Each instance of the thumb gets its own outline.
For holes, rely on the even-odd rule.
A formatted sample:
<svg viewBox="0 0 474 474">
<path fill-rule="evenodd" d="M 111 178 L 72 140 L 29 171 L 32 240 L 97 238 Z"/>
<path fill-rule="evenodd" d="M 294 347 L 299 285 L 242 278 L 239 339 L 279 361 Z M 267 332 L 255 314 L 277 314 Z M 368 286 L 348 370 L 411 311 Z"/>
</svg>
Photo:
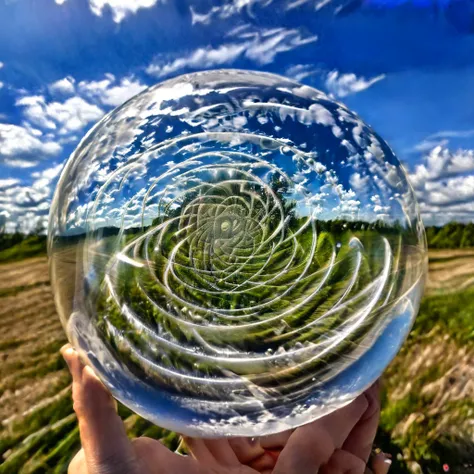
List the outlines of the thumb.
<svg viewBox="0 0 474 474">
<path fill-rule="evenodd" d="M 60 350 L 69 368 L 73 378 L 73 395 L 74 409 L 77 415 L 81 440 L 84 452 L 88 474 L 134 474 L 140 471 L 133 447 L 125 432 L 125 428 L 122 421 L 116 412 L 115 401 L 94 373 L 91 368 L 82 363 L 77 353 L 70 345 L 66 345 Z"/>
</svg>

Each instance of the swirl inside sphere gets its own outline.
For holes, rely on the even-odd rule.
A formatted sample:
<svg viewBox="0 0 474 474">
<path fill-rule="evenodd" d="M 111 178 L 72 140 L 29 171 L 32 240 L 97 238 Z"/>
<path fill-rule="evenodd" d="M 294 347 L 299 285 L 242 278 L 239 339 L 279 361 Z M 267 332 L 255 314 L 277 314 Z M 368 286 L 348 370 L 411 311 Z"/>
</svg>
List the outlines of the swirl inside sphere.
<svg viewBox="0 0 474 474">
<path fill-rule="evenodd" d="M 164 427 L 194 436 L 253 436 L 277 432 L 304 424 L 347 404 L 378 378 L 405 340 L 419 306 L 426 270 L 425 236 L 414 195 L 402 167 L 386 143 L 351 111 L 314 89 L 276 75 L 236 70 L 221 70 L 184 75 L 149 88 L 107 115 L 87 134 L 64 168 L 50 209 L 49 254 L 56 305 L 69 339 L 116 397 L 139 414 Z"/>
</svg>

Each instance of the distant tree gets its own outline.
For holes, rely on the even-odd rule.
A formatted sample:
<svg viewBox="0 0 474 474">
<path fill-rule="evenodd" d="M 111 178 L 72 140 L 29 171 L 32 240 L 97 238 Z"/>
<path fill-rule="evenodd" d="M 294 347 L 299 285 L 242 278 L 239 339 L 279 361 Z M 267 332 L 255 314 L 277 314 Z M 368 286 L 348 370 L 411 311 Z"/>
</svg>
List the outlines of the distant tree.
<svg viewBox="0 0 474 474">
<path fill-rule="evenodd" d="M 461 249 L 462 248 L 474 247 L 474 223 L 470 223 L 465 226 L 462 237 L 460 245 Z"/>
<path fill-rule="evenodd" d="M 463 223 L 451 222 L 441 227 L 437 226 L 431 226 L 426 228 L 426 232 L 428 244 L 429 247 L 439 249 L 467 248 L 474 247 L 474 223 L 469 223 L 465 224 Z"/>
<path fill-rule="evenodd" d="M 42 236 L 46 235 L 46 228 L 44 220 L 45 219 L 39 218 L 37 221 L 35 226 L 30 233 L 31 235 L 36 236 Z"/>
<path fill-rule="evenodd" d="M 0 235 L 4 235 L 6 230 L 6 225 L 7 219 L 5 215 L 1 214 L 0 215 Z"/>
</svg>

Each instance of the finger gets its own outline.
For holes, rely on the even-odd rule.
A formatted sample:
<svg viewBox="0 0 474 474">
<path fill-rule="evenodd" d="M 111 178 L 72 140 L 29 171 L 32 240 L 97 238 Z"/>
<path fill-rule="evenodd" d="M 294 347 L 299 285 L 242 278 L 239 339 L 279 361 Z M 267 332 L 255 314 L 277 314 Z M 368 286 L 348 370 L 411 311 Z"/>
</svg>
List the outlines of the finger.
<svg viewBox="0 0 474 474">
<path fill-rule="evenodd" d="M 287 430 L 282 432 L 271 435 L 264 436 L 260 438 L 260 444 L 264 450 L 275 450 L 282 449 L 287 443 L 290 437 L 294 430 Z"/>
<path fill-rule="evenodd" d="M 172 452 L 168 449 L 160 442 L 151 438 L 145 437 L 141 437 L 132 440 L 132 444 L 136 457 L 141 463 L 141 469 L 140 474 L 162 474 L 166 472 L 173 473 L 197 474 L 198 470 L 196 462 L 193 458 L 178 455 Z"/>
<path fill-rule="evenodd" d="M 262 444 L 263 438 L 234 437 L 229 439 L 229 443 L 241 464 L 246 465 L 258 472 L 262 474 L 272 472 L 281 449 L 281 446 L 278 450 L 271 450 L 269 445 L 265 450 Z M 279 437 L 268 444 L 277 445 L 283 438 L 276 436 Z"/>
<path fill-rule="evenodd" d="M 366 463 L 353 454 L 343 450 L 337 449 L 326 464 L 321 467 L 318 474 L 364 474 L 366 466 Z"/>
<path fill-rule="evenodd" d="M 115 405 L 112 397 L 90 368 L 82 363 L 76 351 L 70 347 L 64 347 L 62 352 L 71 372 L 73 379 L 73 395 L 74 409 L 78 418 L 81 441 L 89 474 L 94 474 L 105 471 L 117 474 L 121 473 L 132 474 L 138 470 L 137 461 L 131 443 L 127 437 L 123 423 L 115 410 Z"/>
<path fill-rule="evenodd" d="M 265 453 L 265 451 L 260 444 L 259 438 L 236 437 L 229 439 L 229 443 L 236 455 L 240 463 L 247 465 L 261 456 Z"/>
<path fill-rule="evenodd" d="M 183 436 L 183 439 L 192 455 L 200 463 L 217 468 L 222 466 L 231 467 L 237 467 L 241 464 L 234 451 L 226 439 L 202 439 Z"/>
<path fill-rule="evenodd" d="M 380 419 L 380 385 L 378 381 L 368 389 L 364 394 L 367 400 L 368 406 L 361 418 L 349 434 L 343 445 L 343 449 L 353 454 L 366 463 L 370 455 Z"/>
<path fill-rule="evenodd" d="M 82 448 L 74 457 L 70 463 L 68 469 L 68 474 L 87 474 L 87 468 L 85 460 L 84 450 Z"/>
<path fill-rule="evenodd" d="M 194 459 L 198 460 L 200 463 L 215 467 L 219 465 L 211 452 L 209 448 L 206 444 L 203 439 L 189 437 L 183 436 L 182 438 Z"/>
<path fill-rule="evenodd" d="M 269 472 L 273 472 L 273 470 L 276 464 L 276 458 L 274 457 L 267 451 L 262 455 L 248 464 L 248 466 L 259 473 Z"/>
<path fill-rule="evenodd" d="M 80 365 L 71 363 L 73 357 L 75 357 L 76 353 L 71 344 L 67 343 L 61 347 L 60 352 L 66 363 L 72 376 L 73 380 L 82 378 L 82 368 L 80 371 L 76 370 L 82 367 Z"/>
<path fill-rule="evenodd" d="M 392 463 L 391 459 L 389 459 L 384 453 L 380 453 L 376 455 L 375 455 L 373 459 L 371 464 L 372 470 L 375 474 L 387 474 L 389 470 Z"/>
<path fill-rule="evenodd" d="M 292 434 L 278 459 L 275 469 L 274 474 L 300 474 L 313 473 L 323 464 L 327 463 L 335 450 L 342 447 L 344 441 L 367 408 L 368 402 L 364 396 L 359 396 L 348 405 L 332 413 L 298 429 Z"/>
<path fill-rule="evenodd" d="M 68 364 L 67 356 L 65 356 L 66 351 L 71 350 L 75 353 L 74 348 L 71 346 L 72 345 L 68 343 L 61 347 L 60 352 L 65 359 L 66 363 Z M 118 408 L 117 401 L 112 397 L 116 413 L 118 410 Z M 71 367 L 68 365 L 68 367 L 71 372 Z M 80 373 L 79 376 L 80 377 L 81 377 Z M 73 375 L 72 372 L 71 375 Z"/>
<path fill-rule="evenodd" d="M 232 448 L 230 444 L 228 439 L 220 438 L 222 439 L 207 439 L 203 440 L 207 447 L 209 451 L 215 459 L 220 466 L 235 467 L 241 464 L 235 452 Z"/>
</svg>

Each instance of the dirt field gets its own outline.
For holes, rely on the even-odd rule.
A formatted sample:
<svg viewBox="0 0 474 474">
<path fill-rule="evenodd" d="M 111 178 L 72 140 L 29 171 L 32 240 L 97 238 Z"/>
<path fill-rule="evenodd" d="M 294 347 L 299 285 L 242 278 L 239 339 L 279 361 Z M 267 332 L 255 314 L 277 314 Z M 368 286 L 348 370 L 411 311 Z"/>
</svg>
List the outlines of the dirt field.
<svg viewBox="0 0 474 474">
<path fill-rule="evenodd" d="M 426 292 L 433 293 L 441 291 L 447 291 L 460 290 L 474 285 L 474 250 L 430 250 L 429 277 Z"/>
<path fill-rule="evenodd" d="M 0 288 L 0 295 L 3 294 L 0 307 L 0 356 L 2 360 L 0 371 L 0 417 L 4 425 L 12 421 L 27 409 L 32 407 L 40 400 L 44 400 L 51 393 L 56 393 L 56 388 L 66 376 L 65 371 L 57 371 L 44 374 L 42 367 L 58 364 L 57 350 L 65 340 L 62 328 L 57 317 L 49 285 L 47 264 L 45 258 L 39 258 L 2 266 Z"/>
<path fill-rule="evenodd" d="M 15 473 L 66 472 L 70 454 L 79 448 L 79 440 L 70 398 L 70 378 L 58 351 L 66 340 L 55 309 L 49 284 L 47 259 L 42 257 L 0 266 L 1 277 L 0 286 L 0 450 L 0 473 L 17 474 Z M 446 404 L 446 397 L 457 399 L 474 398 L 473 370 L 469 366 L 472 355 L 441 334 L 434 334 L 425 344 L 413 345 L 409 356 L 411 361 L 417 360 L 420 364 L 412 363 L 410 372 L 416 378 L 419 371 L 427 368 L 420 363 L 431 358 L 442 368 L 442 373 L 431 379 L 431 385 L 424 381 L 423 391 L 433 394 L 432 410 L 441 410 Z M 434 294 L 474 286 L 474 251 L 438 251 L 430 253 L 430 274 L 427 293 Z M 135 415 L 124 412 L 129 435 L 146 434 L 161 438 L 166 433 L 148 424 Z M 414 413 L 393 427 L 394 432 L 403 437 L 418 421 L 422 426 L 422 413 Z M 395 404 L 409 393 L 421 391 L 416 384 L 404 383 L 389 395 Z M 442 419 L 434 429 L 442 429 L 450 419 Z M 442 347 L 448 348 L 452 358 L 443 357 Z M 417 462 L 411 462 L 411 470 L 417 472 Z"/>
</svg>

